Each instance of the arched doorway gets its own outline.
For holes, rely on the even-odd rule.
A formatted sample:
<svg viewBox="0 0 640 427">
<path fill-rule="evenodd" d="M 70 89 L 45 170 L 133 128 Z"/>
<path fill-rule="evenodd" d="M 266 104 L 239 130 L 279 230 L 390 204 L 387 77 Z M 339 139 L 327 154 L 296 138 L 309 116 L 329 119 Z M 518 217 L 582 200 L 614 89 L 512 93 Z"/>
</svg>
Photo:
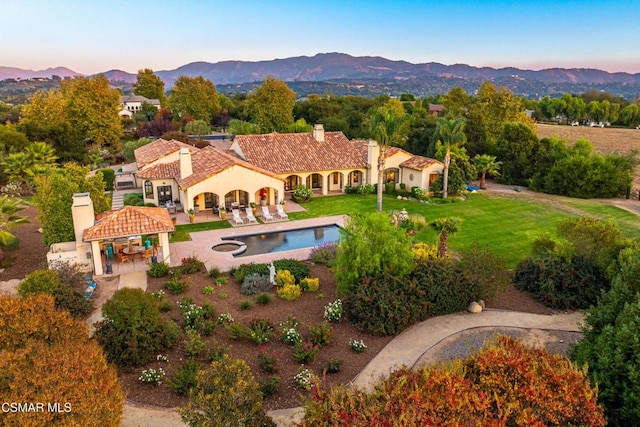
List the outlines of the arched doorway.
<svg viewBox="0 0 640 427">
<path fill-rule="evenodd" d="M 291 175 L 285 178 L 285 191 L 294 191 L 296 187 L 302 184 L 302 181 L 299 175 Z"/>
<path fill-rule="evenodd" d="M 225 194 L 224 205 L 227 209 L 229 209 L 234 206 L 244 207 L 249 205 L 249 196 L 247 192 L 243 190 L 236 189 L 229 192 Z"/>
</svg>

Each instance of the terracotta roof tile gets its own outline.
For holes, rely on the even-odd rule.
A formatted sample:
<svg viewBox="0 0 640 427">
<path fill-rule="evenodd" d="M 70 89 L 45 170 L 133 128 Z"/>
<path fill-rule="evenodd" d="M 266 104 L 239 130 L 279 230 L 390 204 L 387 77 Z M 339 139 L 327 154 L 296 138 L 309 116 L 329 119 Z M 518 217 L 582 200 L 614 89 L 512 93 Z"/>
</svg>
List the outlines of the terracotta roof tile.
<svg viewBox="0 0 640 427">
<path fill-rule="evenodd" d="M 312 133 L 292 133 L 284 134 L 274 133 L 259 135 L 239 135 L 234 138 L 247 161 L 254 165 L 278 174 L 313 171 L 365 168 L 367 164 L 366 157 L 359 142 L 351 141 L 341 132 L 324 132 L 324 142 L 319 142 L 314 138 Z"/>
<path fill-rule="evenodd" d="M 163 232 L 170 232 L 176 230 L 167 209 L 163 208 L 145 207 L 125 206 L 125 207 L 112 213 L 101 220 L 98 223 L 84 231 L 83 238 L 86 241 L 111 239 L 146 234 L 151 234 Z"/>
<path fill-rule="evenodd" d="M 137 174 L 138 178 L 146 179 L 179 178 L 179 160 L 171 163 L 163 163 L 154 165 L 142 171 Z"/>
<path fill-rule="evenodd" d="M 134 154 L 138 168 L 142 169 L 147 165 L 161 158 L 178 151 L 183 147 L 188 147 L 192 153 L 192 154 L 199 150 L 197 148 L 176 140 L 170 140 L 158 139 L 139 148 L 134 151 Z"/>
<path fill-rule="evenodd" d="M 443 165 L 443 163 L 435 159 L 425 157 L 421 156 L 415 155 L 400 164 L 401 168 L 402 167 L 408 168 L 421 171 L 428 167 L 432 165 L 437 164 Z"/>
</svg>

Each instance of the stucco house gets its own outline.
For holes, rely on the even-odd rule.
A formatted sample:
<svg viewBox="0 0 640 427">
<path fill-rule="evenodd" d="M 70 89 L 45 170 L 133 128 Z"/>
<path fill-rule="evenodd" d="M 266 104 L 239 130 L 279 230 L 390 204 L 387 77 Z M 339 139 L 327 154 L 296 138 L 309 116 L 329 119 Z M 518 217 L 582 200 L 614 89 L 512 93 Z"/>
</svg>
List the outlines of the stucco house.
<svg viewBox="0 0 640 427">
<path fill-rule="evenodd" d="M 124 118 L 131 118 L 136 113 L 142 110 L 143 103 L 147 103 L 154 106 L 159 110 L 161 106 L 159 99 L 149 99 L 143 96 L 131 94 L 131 95 L 121 97 L 119 117 Z"/>
<path fill-rule="evenodd" d="M 367 183 L 373 184 L 377 182 L 377 171 L 380 148 L 375 141 L 350 140 L 341 132 L 325 132 L 322 125 L 315 125 L 313 132 L 301 133 L 246 135 L 237 135 L 228 150 L 217 149 L 212 146 L 200 149 L 178 141 L 156 140 L 136 150 L 137 178 L 143 189 L 144 202 L 163 206 L 173 203 L 180 203 L 184 211 L 208 209 L 216 210 L 222 206 L 258 204 L 275 204 L 285 199 L 288 192 L 292 192 L 297 185 L 306 184 L 324 196 L 332 192 L 344 192 L 346 187 L 354 187 Z M 428 191 L 430 186 L 442 173 L 444 165 L 439 161 L 416 155 L 395 147 L 388 147 L 385 156 L 385 182 L 404 183 L 408 188 L 419 186 Z"/>
</svg>

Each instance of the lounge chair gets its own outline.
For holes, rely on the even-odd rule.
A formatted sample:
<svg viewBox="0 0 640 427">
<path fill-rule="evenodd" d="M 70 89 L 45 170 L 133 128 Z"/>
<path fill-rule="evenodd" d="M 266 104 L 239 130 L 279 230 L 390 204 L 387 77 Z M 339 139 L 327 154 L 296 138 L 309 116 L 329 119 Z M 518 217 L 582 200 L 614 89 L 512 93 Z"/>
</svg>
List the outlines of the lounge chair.
<svg viewBox="0 0 640 427">
<path fill-rule="evenodd" d="M 257 221 L 252 211 L 252 208 L 250 207 L 245 207 L 246 217 L 249 223 L 257 223 Z"/>
<path fill-rule="evenodd" d="M 265 222 L 266 221 L 270 220 L 273 221 L 274 218 L 273 217 L 269 211 L 268 206 L 262 206 L 262 216 Z"/>
<path fill-rule="evenodd" d="M 240 216 L 240 211 L 237 209 L 232 209 L 232 219 L 236 225 L 245 223 L 244 222 L 244 221 Z"/>
<path fill-rule="evenodd" d="M 278 218 L 287 219 L 288 217 L 288 216 L 284 211 L 281 204 L 280 206 L 279 204 L 277 205 L 276 206 L 276 216 L 280 217 Z"/>
</svg>

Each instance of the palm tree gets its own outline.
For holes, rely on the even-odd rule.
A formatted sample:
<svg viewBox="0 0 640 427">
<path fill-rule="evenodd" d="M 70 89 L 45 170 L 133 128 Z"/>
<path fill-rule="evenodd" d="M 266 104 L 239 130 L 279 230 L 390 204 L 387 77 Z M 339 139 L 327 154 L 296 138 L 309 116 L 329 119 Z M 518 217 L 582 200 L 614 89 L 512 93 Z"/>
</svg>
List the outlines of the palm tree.
<svg viewBox="0 0 640 427">
<path fill-rule="evenodd" d="M 500 176 L 499 170 L 502 162 L 496 160 L 496 156 L 492 156 L 488 154 L 481 155 L 476 155 L 473 160 L 478 172 L 481 174 L 480 189 L 486 189 L 486 175 L 495 176 Z"/>
<path fill-rule="evenodd" d="M 377 212 L 382 212 L 382 192 L 386 151 L 387 146 L 393 144 L 399 144 L 402 140 L 405 128 L 404 124 L 406 116 L 402 115 L 389 106 L 383 106 L 376 109 L 369 118 L 369 129 L 372 136 L 377 142 L 380 148 L 378 160 L 377 208 Z"/>
<path fill-rule="evenodd" d="M 462 221 L 461 219 L 454 217 L 445 217 L 436 219 L 429 224 L 433 229 L 439 233 L 438 256 L 441 257 L 446 257 L 448 252 L 448 239 L 449 235 L 453 235 L 459 231 L 460 224 Z"/>
<path fill-rule="evenodd" d="M 435 135 L 438 142 L 439 142 L 447 147 L 447 151 L 444 158 L 443 193 L 443 198 L 447 198 L 448 188 L 448 171 L 451 157 L 450 152 L 451 145 L 458 145 L 463 146 L 466 142 L 466 135 L 464 132 L 464 126 L 465 122 L 463 118 L 455 119 L 438 118 L 436 125 Z"/>
<path fill-rule="evenodd" d="M 11 199 L 7 196 L 4 195 L 0 197 L 0 255 L 2 251 L 1 248 L 5 247 L 15 242 L 16 238 L 9 230 L 21 224 L 30 222 L 26 219 L 15 214 L 25 208 L 20 205 L 20 199 Z"/>
</svg>

